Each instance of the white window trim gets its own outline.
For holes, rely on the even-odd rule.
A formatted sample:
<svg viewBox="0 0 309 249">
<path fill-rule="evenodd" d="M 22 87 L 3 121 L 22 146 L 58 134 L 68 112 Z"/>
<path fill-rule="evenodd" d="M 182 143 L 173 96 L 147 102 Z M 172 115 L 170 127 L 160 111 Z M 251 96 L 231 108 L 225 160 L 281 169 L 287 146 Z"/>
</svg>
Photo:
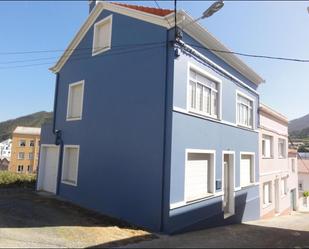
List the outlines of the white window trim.
<svg viewBox="0 0 309 249">
<path fill-rule="evenodd" d="M 93 56 L 95 56 L 102 53 L 107 51 L 111 49 L 112 35 L 112 30 L 113 24 L 112 26 L 113 20 L 113 15 L 109 15 L 109 16 L 105 18 L 94 24 L 93 35 L 92 55 Z M 111 26 L 110 30 L 109 39 L 109 47 L 98 49 L 100 50 L 95 50 L 95 38 L 97 34 L 96 33 L 97 26 L 98 26 L 102 24 L 106 22 L 110 22 L 110 26 Z"/>
<path fill-rule="evenodd" d="M 255 114 L 256 114 L 255 109 L 255 100 L 251 97 L 241 91 L 237 89 L 236 88 L 235 102 L 236 110 L 236 125 L 240 127 L 243 127 L 249 129 L 255 130 L 256 125 L 255 124 L 256 119 Z M 248 100 L 252 101 L 252 128 L 251 126 L 247 126 L 239 123 L 238 120 L 238 95 L 241 95 L 243 97 L 248 99 Z"/>
<path fill-rule="evenodd" d="M 83 80 L 80 81 L 72 83 L 69 84 L 69 87 L 67 101 L 67 110 L 66 121 L 73 121 L 82 120 L 83 113 L 83 109 L 84 95 L 85 81 Z M 80 117 L 76 117 L 76 118 L 69 117 L 69 113 L 71 101 L 72 87 L 76 86 L 78 85 L 82 85 L 82 89 L 81 104 L 81 112 Z"/>
<path fill-rule="evenodd" d="M 241 178 L 240 180 L 240 187 L 241 189 L 246 188 L 248 187 L 257 185 L 256 179 L 256 175 L 255 170 L 256 170 L 255 159 L 255 152 L 247 152 L 241 151 L 240 153 L 239 164 L 240 166 L 241 162 L 242 155 L 249 155 L 253 157 L 253 182 L 247 185 L 242 186 L 241 183 Z M 239 167 L 240 177 L 241 177 L 241 167 Z"/>
<path fill-rule="evenodd" d="M 262 204 L 263 209 L 268 207 L 272 205 L 273 203 L 273 195 L 272 193 L 273 183 L 270 179 L 270 181 L 263 182 L 262 185 L 262 197 L 263 197 L 262 202 L 263 206 Z M 265 204 L 264 203 L 264 186 L 265 184 L 269 184 L 269 195 L 270 195 L 269 199 L 269 203 Z"/>
<path fill-rule="evenodd" d="M 186 112 L 191 113 L 199 115 L 203 117 L 207 117 L 216 120 L 222 120 L 222 80 L 213 75 L 207 71 L 196 65 L 191 62 L 187 62 L 187 76 L 186 97 Z M 218 84 L 218 92 L 217 115 L 209 115 L 203 112 L 198 111 L 191 108 L 190 107 L 189 95 L 190 75 L 190 69 L 192 69 L 196 71 L 204 76 L 217 84 Z M 205 87 L 209 88 L 208 86 Z"/>
<path fill-rule="evenodd" d="M 270 137 L 270 151 L 271 149 L 270 153 L 270 157 L 265 157 L 263 154 L 263 150 L 262 151 L 262 159 L 273 159 L 274 157 L 274 136 L 266 134 L 263 133 L 262 136 L 262 142 L 263 144 L 264 139 L 265 141 L 264 136 Z M 262 144 L 262 150 L 263 148 L 263 146 Z"/>
<path fill-rule="evenodd" d="M 185 152 L 185 165 L 184 184 L 184 202 L 185 204 L 189 204 L 193 203 L 206 199 L 213 197 L 215 197 L 214 196 L 216 192 L 215 184 L 216 184 L 216 162 L 216 151 L 214 150 L 193 149 L 192 149 L 186 149 Z M 186 198 L 186 187 L 185 189 L 186 184 L 187 166 L 188 158 L 188 154 L 191 153 L 199 153 L 208 154 L 212 154 L 214 159 L 213 162 L 213 168 L 214 166 L 213 175 L 214 179 L 213 188 L 214 191 L 206 196 L 200 198 L 192 201 L 187 201 Z"/>
<path fill-rule="evenodd" d="M 282 182 L 283 180 L 285 184 L 284 185 L 284 193 L 281 193 L 281 198 L 283 198 L 287 196 L 289 191 L 288 188 L 288 176 L 284 176 L 286 177 L 282 177 L 280 180 L 280 192 L 282 189 L 281 190 L 282 186 Z"/>
<path fill-rule="evenodd" d="M 78 145 L 64 145 L 63 154 L 62 166 L 61 179 L 61 183 L 72 186 L 77 187 L 78 175 L 79 164 L 80 150 L 80 146 Z M 78 150 L 77 166 L 76 169 L 76 183 L 68 182 L 70 181 L 63 180 L 64 166 L 65 159 L 66 153 L 65 154 L 66 148 L 74 148 Z"/>
<path fill-rule="evenodd" d="M 288 150 L 287 149 L 287 139 L 285 138 L 279 137 L 278 140 L 278 144 L 277 142 L 278 148 L 278 158 L 281 159 L 286 159 L 287 157 Z M 284 156 L 281 156 L 279 153 L 279 148 L 280 140 L 284 141 L 284 149 L 283 147 L 284 151 Z"/>
</svg>

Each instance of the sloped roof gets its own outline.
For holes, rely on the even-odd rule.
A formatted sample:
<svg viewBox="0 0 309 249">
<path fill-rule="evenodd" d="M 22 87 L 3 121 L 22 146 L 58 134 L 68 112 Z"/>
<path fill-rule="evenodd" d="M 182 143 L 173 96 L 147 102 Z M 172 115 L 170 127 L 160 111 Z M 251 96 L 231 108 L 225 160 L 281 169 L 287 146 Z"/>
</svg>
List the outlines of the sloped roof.
<svg viewBox="0 0 309 249">
<path fill-rule="evenodd" d="M 261 103 L 259 107 L 259 110 L 270 115 L 287 124 L 288 124 L 288 118 L 277 111 L 266 105 Z"/>
<path fill-rule="evenodd" d="M 142 6 L 110 2 L 106 1 L 97 1 L 96 5 L 93 9 L 85 22 L 75 36 L 65 51 L 56 63 L 50 70 L 56 73 L 60 71 L 63 66 L 70 57 L 83 38 L 100 14 L 105 9 L 117 13 L 155 24 L 169 29 L 175 26 L 174 17 L 175 13 L 171 10 L 146 7 Z M 231 51 L 217 39 L 206 29 L 196 22 L 192 22 L 194 19 L 187 12 L 181 10 L 177 11 L 178 21 L 183 20 L 178 24 L 181 28 L 189 23 L 192 23 L 186 30 L 187 33 L 207 48 L 220 51 L 226 51 L 223 53 L 213 51 L 213 53 L 239 72 L 257 85 L 258 85 L 266 81 L 237 56 L 231 53 L 225 53 Z"/>
<path fill-rule="evenodd" d="M 121 3 L 117 3 L 113 2 L 112 4 L 114 4 L 128 8 L 144 12 L 155 15 L 159 16 L 163 16 L 162 17 L 170 14 L 174 12 L 173 10 L 167 9 L 163 9 L 148 7 L 136 5 L 126 4 Z"/>
<path fill-rule="evenodd" d="M 19 126 L 14 130 L 13 134 L 17 134 L 34 135 L 40 135 L 41 131 L 41 128 L 31 127 L 25 127 Z"/>
</svg>

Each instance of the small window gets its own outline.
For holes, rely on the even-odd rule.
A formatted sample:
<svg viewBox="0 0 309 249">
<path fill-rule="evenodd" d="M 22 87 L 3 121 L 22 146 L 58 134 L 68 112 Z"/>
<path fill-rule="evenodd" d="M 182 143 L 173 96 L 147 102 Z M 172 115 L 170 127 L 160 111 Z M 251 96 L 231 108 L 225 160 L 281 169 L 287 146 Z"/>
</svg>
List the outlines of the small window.
<svg viewBox="0 0 309 249">
<path fill-rule="evenodd" d="M 36 146 L 35 145 L 35 141 L 34 140 L 30 140 L 29 146 L 32 147 Z"/>
<path fill-rule="evenodd" d="M 287 177 L 283 178 L 281 180 L 281 196 L 283 196 L 287 195 L 287 190 L 288 192 L 287 187 Z"/>
<path fill-rule="evenodd" d="M 101 53 L 110 49 L 111 47 L 112 27 L 112 15 L 110 15 L 110 16 L 98 22 L 94 25 L 93 47 L 92 54 L 93 56 Z"/>
<path fill-rule="evenodd" d="M 237 125 L 238 125 L 249 128 L 253 128 L 253 101 L 243 96 L 243 95 L 238 93 L 237 96 Z"/>
<path fill-rule="evenodd" d="M 213 194 L 215 190 L 214 187 L 214 153 L 187 153 L 187 159 L 185 173 L 185 198 L 186 202 L 191 202 L 196 200 L 201 199 Z"/>
<path fill-rule="evenodd" d="M 23 165 L 18 165 L 17 171 L 18 173 L 22 173 L 24 168 Z"/>
<path fill-rule="evenodd" d="M 255 182 L 254 177 L 255 176 L 254 171 L 254 155 L 250 154 L 241 154 L 240 171 L 240 179 L 241 187 L 245 187 L 251 185 Z"/>
<path fill-rule="evenodd" d="M 78 169 L 79 153 L 79 146 L 65 146 L 64 151 L 64 155 L 62 171 L 62 182 L 67 184 L 76 186 L 77 184 Z"/>
<path fill-rule="evenodd" d="M 29 160 L 33 160 L 33 153 L 31 151 L 29 154 Z"/>
<path fill-rule="evenodd" d="M 301 180 L 298 184 L 298 188 L 301 192 L 303 189 L 303 182 Z"/>
<path fill-rule="evenodd" d="M 25 147 L 26 145 L 26 140 L 20 140 L 19 143 L 20 148 L 21 147 Z"/>
<path fill-rule="evenodd" d="M 32 173 L 32 169 L 30 165 L 28 165 L 27 168 L 28 173 Z"/>
<path fill-rule="evenodd" d="M 84 81 L 80 81 L 80 82 L 70 84 L 69 87 L 67 113 L 67 119 L 68 121 L 73 120 L 81 120 L 82 118 L 83 103 L 84 87 Z"/>
<path fill-rule="evenodd" d="M 215 82 L 207 77 L 192 69 L 190 69 L 190 76 L 188 92 L 188 103 L 190 111 L 196 113 L 216 118 L 218 117 L 219 95 L 219 83 Z"/>
<path fill-rule="evenodd" d="M 270 204 L 271 202 L 272 197 L 271 194 L 271 182 L 266 182 L 268 183 L 264 183 L 263 188 L 263 204 L 266 206 Z"/>
<path fill-rule="evenodd" d="M 25 153 L 23 152 L 19 152 L 18 155 L 18 159 L 20 160 L 24 160 L 25 158 Z"/>
<path fill-rule="evenodd" d="M 278 154 L 279 158 L 286 158 L 286 140 L 284 139 L 279 138 L 278 141 Z"/>
<path fill-rule="evenodd" d="M 262 140 L 262 157 L 265 158 L 272 158 L 273 156 L 273 137 L 267 135 L 263 135 Z"/>
</svg>

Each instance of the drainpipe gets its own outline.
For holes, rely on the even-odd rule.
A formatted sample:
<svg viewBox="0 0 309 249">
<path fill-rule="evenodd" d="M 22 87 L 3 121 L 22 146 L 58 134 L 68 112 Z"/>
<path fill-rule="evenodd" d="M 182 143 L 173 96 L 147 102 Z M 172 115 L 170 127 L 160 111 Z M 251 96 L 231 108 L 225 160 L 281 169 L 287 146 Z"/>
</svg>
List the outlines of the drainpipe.
<svg viewBox="0 0 309 249">
<path fill-rule="evenodd" d="M 59 84 L 59 73 L 56 74 L 56 79 L 55 94 L 54 99 L 53 118 L 53 124 L 52 131 L 56 138 L 55 139 L 55 145 L 59 145 L 60 147 L 59 156 L 58 169 L 57 180 L 56 195 L 60 194 L 59 193 L 59 188 L 61 179 L 62 165 L 63 152 L 63 148 L 62 131 L 56 129 L 56 125 L 57 109 L 58 100 Z"/>
</svg>

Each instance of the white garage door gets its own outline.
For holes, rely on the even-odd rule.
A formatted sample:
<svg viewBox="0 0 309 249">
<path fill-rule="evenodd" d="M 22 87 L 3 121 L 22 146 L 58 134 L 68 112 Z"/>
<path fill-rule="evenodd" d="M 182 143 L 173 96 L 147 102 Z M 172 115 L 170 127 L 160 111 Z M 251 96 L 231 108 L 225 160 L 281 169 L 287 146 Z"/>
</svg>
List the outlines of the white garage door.
<svg viewBox="0 0 309 249">
<path fill-rule="evenodd" d="M 48 145 L 42 145 L 41 150 L 39 169 L 38 190 L 41 190 L 52 193 L 56 193 L 57 185 L 58 166 L 59 158 L 59 148 L 58 146 Z"/>
<path fill-rule="evenodd" d="M 207 154 L 195 153 L 189 153 L 188 156 L 188 160 L 186 166 L 185 190 L 186 197 L 186 201 L 192 201 L 206 196 L 208 191 L 208 183 L 207 179 L 208 175 L 208 158 Z"/>
</svg>

